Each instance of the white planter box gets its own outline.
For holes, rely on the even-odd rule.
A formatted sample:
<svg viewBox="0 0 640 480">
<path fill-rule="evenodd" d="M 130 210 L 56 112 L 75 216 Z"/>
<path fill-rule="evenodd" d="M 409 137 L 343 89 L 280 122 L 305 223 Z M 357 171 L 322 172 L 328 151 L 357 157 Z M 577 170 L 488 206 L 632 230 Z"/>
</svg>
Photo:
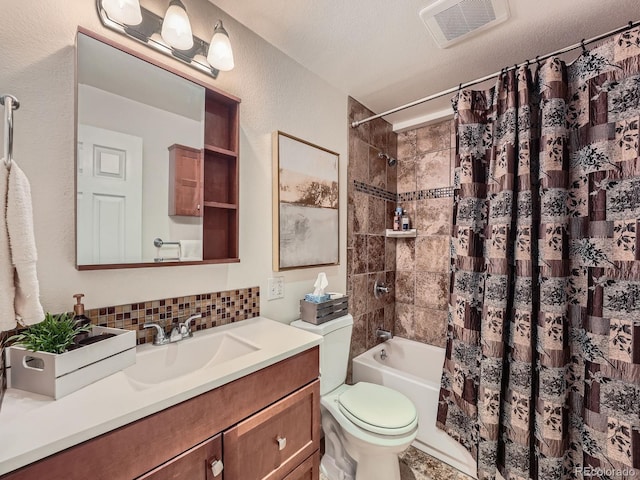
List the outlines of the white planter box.
<svg viewBox="0 0 640 480">
<path fill-rule="evenodd" d="M 44 352 L 34 352 L 19 346 L 9 346 L 9 364 L 11 368 L 11 388 L 24 390 L 58 399 L 83 387 L 134 364 L 136 360 L 136 335 L 134 331 L 97 326 L 93 326 L 90 336 L 113 332 L 116 336 L 60 354 L 55 354 Z"/>
</svg>

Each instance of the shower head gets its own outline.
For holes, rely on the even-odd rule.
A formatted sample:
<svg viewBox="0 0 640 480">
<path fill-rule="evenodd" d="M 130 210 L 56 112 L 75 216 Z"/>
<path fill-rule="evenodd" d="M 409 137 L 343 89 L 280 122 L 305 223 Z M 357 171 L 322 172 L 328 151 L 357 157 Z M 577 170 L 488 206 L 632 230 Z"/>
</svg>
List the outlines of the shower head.
<svg viewBox="0 0 640 480">
<path fill-rule="evenodd" d="M 389 166 L 395 166 L 397 162 L 398 161 L 394 158 L 385 153 L 381 152 L 378 155 L 379 158 L 386 160 Z"/>
</svg>

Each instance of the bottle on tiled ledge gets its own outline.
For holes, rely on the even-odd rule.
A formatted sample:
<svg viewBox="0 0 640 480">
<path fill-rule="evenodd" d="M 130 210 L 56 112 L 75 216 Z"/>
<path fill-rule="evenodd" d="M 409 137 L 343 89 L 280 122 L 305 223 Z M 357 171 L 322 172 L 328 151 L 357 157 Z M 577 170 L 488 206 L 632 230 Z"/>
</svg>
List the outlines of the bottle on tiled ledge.
<svg viewBox="0 0 640 480">
<path fill-rule="evenodd" d="M 410 228 L 410 224 L 409 217 L 406 211 L 402 209 L 402 216 L 401 223 L 403 232 L 404 231 L 408 231 Z"/>
<path fill-rule="evenodd" d="M 396 231 L 400 231 L 401 229 L 402 209 L 399 205 L 394 212 L 393 230 Z"/>
</svg>

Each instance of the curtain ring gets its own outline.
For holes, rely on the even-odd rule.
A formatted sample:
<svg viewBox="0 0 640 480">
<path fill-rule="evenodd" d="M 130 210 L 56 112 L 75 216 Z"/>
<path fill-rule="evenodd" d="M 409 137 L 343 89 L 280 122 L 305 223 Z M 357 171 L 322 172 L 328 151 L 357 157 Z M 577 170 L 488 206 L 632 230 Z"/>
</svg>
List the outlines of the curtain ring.
<svg viewBox="0 0 640 480">
<path fill-rule="evenodd" d="M 462 83 L 460 83 L 459 86 L 458 92 L 460 92 L 462 89 Z"/>
<path fill-rule="evenodd" d="M 628 26 L 628 28 L 632 28 L 633 26 L 633 21 L 629 21 Z"/>
<path fill-rule="evenodd" d="M 582 53 L 585 54 L 587 53 L 587 50 L 585 46 L 585 39 L 582 39 L 581 43 Z"/>
<path fill-rule="evenodd" d="M 535 58 L 536 63 L 538 68 L 542 67 L 541 66 L 540 59 L 539 60 L 539 56 L 538 54 Z"/>
</svg>

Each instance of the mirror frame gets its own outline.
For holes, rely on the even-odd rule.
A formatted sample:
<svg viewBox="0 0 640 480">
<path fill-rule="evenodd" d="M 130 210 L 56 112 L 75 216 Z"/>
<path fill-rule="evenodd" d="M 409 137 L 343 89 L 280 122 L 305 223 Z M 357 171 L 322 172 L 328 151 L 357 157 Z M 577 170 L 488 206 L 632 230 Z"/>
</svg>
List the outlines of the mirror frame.
<svg viewBox="0 0 640 480">
<path fill-rule="evenodd" d="M 195 77 L 184 71 L 157 60 L 141 52 L 78 25 L 75 42 L 74 75 L 74 178 L 74 253 L 76 269 L 80 271 L 137 268 L 182 266 L 239 262 L 239 259 L 221 261 L 215 259 L 211 260 L 189 261 L 150 262 L 130 263 L 94 264 L 79 265 L 77 252 L 78 230 L 77 182 L 78 156 L 77 144 L 78 140 L 78 49 L 77 42 L 78 34 L 83 34 L 141 60 L 198 85 L 205 89 L 205 97 L 210 92 L 228 99 L 239 104 L 241 100 L 237 97 L 221 90 L 202 80 Z"/>
</svg>

